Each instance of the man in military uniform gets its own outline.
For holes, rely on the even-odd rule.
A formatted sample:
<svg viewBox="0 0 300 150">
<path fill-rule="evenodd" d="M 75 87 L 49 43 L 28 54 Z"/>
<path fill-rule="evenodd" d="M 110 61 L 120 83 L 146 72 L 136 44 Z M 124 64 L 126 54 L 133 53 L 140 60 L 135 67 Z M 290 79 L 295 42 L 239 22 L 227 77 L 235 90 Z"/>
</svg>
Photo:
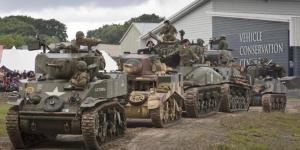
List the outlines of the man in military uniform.
<svg viewBox="0 0 300 150">
<path fill-rule="evenodd" d="M 77 67 L 76 65 L 78 71 L 74 74 L 70 81 L 70 84 L 75 87 L 81 88 L 85 88 L 89 82 L 90 81 L 90 77 L 88 73 L 87 72 L 88 66 L 87 68 L 87 63 L 83 61 L 79 61 L 77 65 Z"/>
<path fill-rule="evenodd" d="M 104 70 L 106 66 L 106 63 L 101 51 L 97 50 L 95 52 L 96 57 L 97 55 L 99 59 L 99 70 Z"/>
<path fill-rule="evenodd" d="M 191 47 L 196 55 L 200 58 L 199 63 L 203 63 L 204 59 L 204 53 L 207 49 L 204 45 L 204 40 L 200 39 L 197 39 L 197 41 L 196 45 L 191 46 Z"/>
<path fill-rule="evenodd" d="M 102 42 L 102 41 L 98 39 L 86 38 L 85 37 L 84 33 L 82 31 L 78 31 L 76 34 L 76 38 L 75 41 L 72 41 L 72 44 L 68 46 L 67 46 L 63 44 L 59 45 L 58 49 L 60 50 L 61 49 L 71 50 L 72 53 L 78 53 L 80 49 L 80 46 L 87 46 L 89 50 L 90 50 L 92 46 L 96 46 Z"/>
<path fill-rule="evenodd" d="M 219 40 L 218 49 L 221 50 L 228 50 L 228 44 L 226 40 L 226 36 L 224 36 L 222 35 Z"/>
<path fill-rule="evenodd" d="M 164 23 L 164 25 L 161 30 L 160 32 L 160 36 L 161 35 L 164 42 L 173 42 L 177 40 L 176 38 L 176 34 L 178 33 L 175 27 L 174 26 L 170 24 L 169 20 L 166 20 Z"/>
<path fill-rule="evenodd" d="M 190 44 L 189 40 L 186 39 L 182 41 L 182 45 L 180 46 L 179 47 L 180 64 L 180 66 L 191 66 L 193 62 L 193 60 L 197 60 L 197 61 L 201 60 L 199 58 L 194 51 L 190 48 L 189 44 Z"/>
</svg>

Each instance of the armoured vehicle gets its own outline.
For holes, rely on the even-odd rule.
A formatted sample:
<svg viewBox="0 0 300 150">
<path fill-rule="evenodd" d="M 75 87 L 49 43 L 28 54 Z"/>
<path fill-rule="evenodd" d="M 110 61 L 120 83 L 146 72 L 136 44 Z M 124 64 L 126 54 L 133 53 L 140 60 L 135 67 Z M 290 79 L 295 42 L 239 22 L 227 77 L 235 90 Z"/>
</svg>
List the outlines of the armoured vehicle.
<svg viewBox="0 0 300 150">
<path fill-rule="evenodd" d="M 253 78 L 253 80 L 251 84 L 254 86 L 253 93 L 253 99 L 251 105 L 252 106 L 263 106 L 263 111 L 265 112 L 280 111 L 285 111 L 287 99 L 286 92 L 287 94 L 287 89 L 286 87 L 280 80 L 281 77 L 285 76 L 285 72 L 283 68 L 281 66 L 277 65 L 270 60 L 270 61 L 265 58 L 263 59 L 257 59 L 252 61 L 252 64 L 248 65 L 245 71 Z"/>
<path fill-rule="evenodd" d="M 127 100 L 123 104 L 125 107 L 127 119 L 128 118 L 151 119 L 154 126 L 160 128 L 168 126 L 181 118 L 183 101 L 182 92 L 182 80 L 181 75 L 175 72 L 168 71 L 166 65 L 162 64 L 156 55 L 123 54 L 120 58 L 120 69 L 128 75 L 128 90 L 129 92 Z"/>
<path fill-rule="evenodd" d="M 184 98 L 185 98 L 183 110 L 186 115 L 190 117 L 203 117 L 217 113 L 219 110 L 221 102 L 222 90 L 222 84 L 223 79 L 222 75 L 215 70 L 207 64 L 204 64 L 201 58 L 200 61 L 192 62 L 195 64 L 191 66 L 179 66 L 180 57 L 178 53 L 178 49 L 180 45 L 180 41 L 172 42 L 160 42 L 158 38 L 154 35 L 150 33 L 151 37 L 152 37 L 158 41 L 158 44 L 154 47 L 156 52 L 160 57 L 162 62 L 171 67 L 175 70 L 181 73 L 184 83 L 183 82 Z M 181 36 L 181 40 L 183 40 L 183 36 L 184 32 L 180 30 Z"/>
<path fill-rule="evenodd" d="M 101 145 L 123 135 L 126 128 L 126 124 L 125 111 L 122 105 L 118 101 L 123 96 L 127 95 L 127 76 L 122 73 L 98 73 L 100 61 L 99 57 L 95 52 L 87 51 L 82 51 L 78 53 L 42 53 L 37 56 L 35 62 L 35 70 L 38 76 L 35 80 L 21 80 L 19 92 L 11 95 L 8 103 L 12 105 L 7 114 L 6 119 L 7 133 L 12 143 L 15 148 L 27 148 L 50 138 L 56 137 L 57 134 L 75 134 L 82 135 L 87 148 L 90 149 L 100 149 Z M 72 77 L 80 69 L 87 70 L 86 72 L 90 78 L 85 78 L 88 83 L 84 86 L 77 86 L 72 84 L 69 81 Z"/>
<path fill-rule="evenodd" d="M 225 112 L 248 111 L 250 105 L 252 88 L 250 84 L 249 79 L 242 71 L 242 67 L 238 64 L 237 64 L 232 56 L 231 51 L 227 50 L 209 50 L 205 52 L 205 60 L 209 63 L 212 68 L 222 75 L 223 79 L 222 92 L 222 101 L 220 109 L 220 111 Z"/>
<path fill-rule="evenodd" d="M 155 52 L 159 54 L 162 58 L 162 61 L 182 73 L 184 82 L 185 102 L 185 111 L 189 117 L 201 117 L 213 114 L 219 111 L 228 112 L 247 111 L 249 107 L 251 86 L 248 83 L 248 81 L 244 75 L 242 75 L 239 68 L 234 67 L 233 58 L 230 51 L 226 50 L 201 50 L 199 56 L 199 61 L 195 61 L 192 66 L 188 66 L 180 67 L 179 64 L 180 57 L 177 50 L 180 44 L 180 41 L 172 43 L 167 43 L 159 42 L 155 47 Z M 191 48 L 196 49 L 200 47 L 192 43 Z M 150 34 L 153 39 L 159 40 L 154 34 Z M 183 35 L 181 33 L 181 40 L 183 39 Z"/>
</svg>

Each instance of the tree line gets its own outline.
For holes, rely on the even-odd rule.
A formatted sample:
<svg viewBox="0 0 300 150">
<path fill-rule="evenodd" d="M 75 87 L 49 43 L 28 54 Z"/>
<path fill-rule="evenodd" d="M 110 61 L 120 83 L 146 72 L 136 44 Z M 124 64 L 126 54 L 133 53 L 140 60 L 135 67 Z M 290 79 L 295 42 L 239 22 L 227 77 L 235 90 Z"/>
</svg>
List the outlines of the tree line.
<svg viewBox="0 0 300 150">
<path fill-rule="evenodd" d="M 0 18 L 0 45 L 4 45 L 4 48 L 10 49 L 15 45 L 18 49 L 24 45 L 28 45 L 31 41 L 35 40 L 37 35 L 46 35 L 46 43 L 64 42 L 67 40 L 66 25 L 54 19 L 47 20 L 41 19 L 36 19 L 31 17 L 25 16 L 7 16 L 9 17 Z M 158 23 L 164 20 L 164 18 L 154 14 L 144 14 L 138 17 L 132 18 L 122 24 L 115 24 L 105 25 L 97 29 L 88 31 L 87 33 L 87 37 L 96 38 L 100 38 L 104 43 L 111 44 L 118 44 L 123 35 L 133 22 Z"/>
<path fill-rule="evenodd" d="M 67 40 L 66 26 L 62 23 L 54 19 L 47 20 L 41 19 L 36 19 L 26 16 L 7 16 L 9 17 L 0 18 L 0 45 L 4 45 L 5 48 L 12 48 L 13 46 L 20 47 L 24 45 L 26 45 L 33 40 L 34 40 L 37 35 L 44 35 L 48 38 L 46 38 L 47 43 L 58 42 L 63 42 Z"/>
<path fill-rule="evenodd" d="M 158 23 L 164 20 L 164 18 L 154 14 L 144 14 L 138 17 L 132 18 L 124 23 L 122 24 L 117 24 L 105 25 L 97 29 L 88 31 L 87 33 L 87 37 L 98 38 L 100 38 L 104 43 L 113 44 L 118 44 L 120 40 L 126 31 L 130 26 L 133 22 L 153 23 Z"/>
</svg>

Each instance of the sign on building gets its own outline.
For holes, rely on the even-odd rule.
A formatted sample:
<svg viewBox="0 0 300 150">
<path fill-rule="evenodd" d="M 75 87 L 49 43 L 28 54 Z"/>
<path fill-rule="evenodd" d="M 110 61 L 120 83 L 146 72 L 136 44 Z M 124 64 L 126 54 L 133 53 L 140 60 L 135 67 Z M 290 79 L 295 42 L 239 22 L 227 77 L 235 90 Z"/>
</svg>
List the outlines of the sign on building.
<svg viewBox="0 0 300 150">
<path fill-rule="evenodd" d="M 233 55 L 238 58 L 241 65 L 246 65 L 250 64 L 252 59 L 256 59 L 265 58 L 271 59 L 272 61 L 281 65 L 288 71 L 289 69 L 289 23 L 285 22 L 264 21 L 260 20 L 242 19 L 231 18 L 217 17 L 213 17 L 213 36 L 217 37 L 221 35 L 226 35 L 230 50 L 233 49 Z"/>
</svg>

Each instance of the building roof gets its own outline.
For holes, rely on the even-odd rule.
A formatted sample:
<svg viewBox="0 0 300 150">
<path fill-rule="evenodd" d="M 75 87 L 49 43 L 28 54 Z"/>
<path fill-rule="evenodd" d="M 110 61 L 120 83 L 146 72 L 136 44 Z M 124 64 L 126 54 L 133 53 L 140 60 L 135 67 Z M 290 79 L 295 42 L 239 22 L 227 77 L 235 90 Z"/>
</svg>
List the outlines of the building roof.
<svg viewBox="0 0 300 150">
<path fill-rule="evenodd" d="M 209 15 L 217 17 L 226 17 L 233 18 L 250 19 L 261 20 L 270 21 L 287 22 L 289 22 L 290 21 L 292 17 L 298 17 L 296 16 L 284 15 L 280 15 L 264 14 L 260 14 L 242 13 L 237 13 L 219 12 L 207 12 L 208 14 Z"/>
<path fill-rule="evenodd" d="M 142 35 L 146 34 L 152 30 L 160 24 L 158 23 L 132 23 L 123 36 L 119 42 L 120 43 L 122 42 L 129 32 L 133 27 L 137 29 L 138 32 Z"/>
<path fill-rule="evenodd" d="M 210 1 L 211 0 L 195 0 L 195 1 L 185 7 L 170 17 L 166 19 L 169 20 L 171 24 L 175 22 L 189 14 L 191 12 Z M 161 28 L 163 25 L 163 24 L 164 21 L 160 23 L 150 32 L 154 33 L 158 33 L 158 32 Z M 146 33 L 141 36 L 142 39 L 146 39 L 149 35 L 150 34 Z"/>
</svg>

